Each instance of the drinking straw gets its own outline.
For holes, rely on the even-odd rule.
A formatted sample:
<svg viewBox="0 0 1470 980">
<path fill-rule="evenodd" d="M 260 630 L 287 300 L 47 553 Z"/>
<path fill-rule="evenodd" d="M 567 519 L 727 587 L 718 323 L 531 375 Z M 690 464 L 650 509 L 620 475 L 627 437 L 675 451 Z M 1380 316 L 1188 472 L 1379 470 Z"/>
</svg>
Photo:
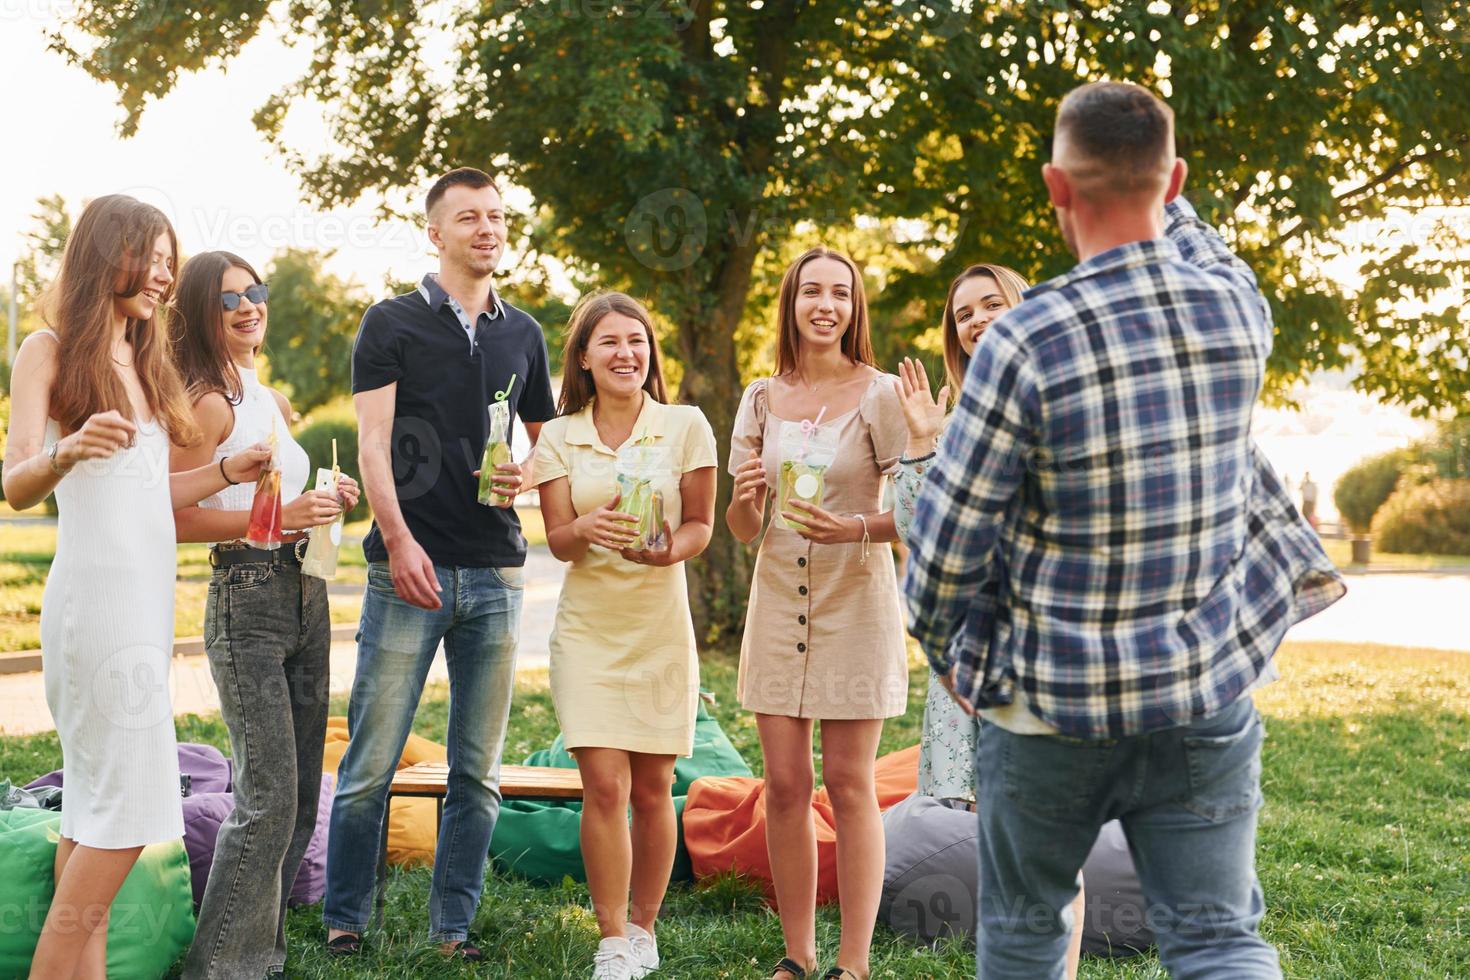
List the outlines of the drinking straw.
<svg viewBox="0 0 1470 980">
<path fill-rule="evenodd" d="M 511 392 L 517 379 L 517 374 L 513 373 L 505 389 L 496 393 L 496 401 L 505 401 Z"/>
<path fill-rule="evenodd" d="M 802 420 L 801 427 L 803 435 L 803 441 L 801 451 L 801 459 L 805 461 L 809 439 L 814 432 L 819 426 L 828 406 L 822 405 L 815 419 L 816 420 Z"/>
</svg>

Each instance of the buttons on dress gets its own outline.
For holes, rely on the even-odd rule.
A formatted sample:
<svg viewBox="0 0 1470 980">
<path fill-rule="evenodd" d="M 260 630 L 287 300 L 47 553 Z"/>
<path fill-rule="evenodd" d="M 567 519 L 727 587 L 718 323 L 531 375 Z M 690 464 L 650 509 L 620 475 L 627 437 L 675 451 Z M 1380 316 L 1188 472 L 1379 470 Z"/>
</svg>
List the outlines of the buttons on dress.
<svg viewBox="0 0 1470 980">
<path fill-rule="evenodd" d="M 797 643 L 797 649 L 799 653 L 806 653 L 806 643 Z"/>
<path fill-rule="evenodd" d="M 800 595 L 805 596 L 808 594 L 808 590 L 807 586 L 803 585 L 799 587 L 798 591 Z"/>
<path fill-rule="evenodd" d="M 807 559 L 804 557 L 798 557 L 797 562 L 799 567 L 805 567 L 807 564 Z"/>
<path fill-rule="evenodd" d="M 798 620 L 799 624 L 803 626 L 807 624 L 807 618 L 804 614 L 798 615 Z"/>
</svg>

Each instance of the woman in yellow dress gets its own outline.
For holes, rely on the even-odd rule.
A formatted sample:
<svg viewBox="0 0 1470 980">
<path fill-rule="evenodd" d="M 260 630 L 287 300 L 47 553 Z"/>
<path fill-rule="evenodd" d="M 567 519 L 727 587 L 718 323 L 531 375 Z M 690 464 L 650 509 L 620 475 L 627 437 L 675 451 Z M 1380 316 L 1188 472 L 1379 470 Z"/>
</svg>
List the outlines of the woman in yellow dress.
<svg viewBox="0 0 1470 980">
<path fill-rule="evenodd" d="M 683 563 L 703 552 L 711 537 L 718 452 L 712 430 L 697 407 L 668 404 L 656 340 L 647 310 L 623 293 L 589 295 L 576 307 L 569 325 L 558 417 L 546 423 L 539 438 L 534 469 L 550 550 L 569 563 L 550 643 L 550 687 L 567 749 L 575 756 L 585 790 L 580 841 L 602 940 L 595 958 L 593 980 L 639 977 L 657 968 L 659 960 L 653 929 L 674 861 L 677 833 L 672 787 L 674 758 L 692 754 L 698 691 L 698 660 Z"/>
</svg>

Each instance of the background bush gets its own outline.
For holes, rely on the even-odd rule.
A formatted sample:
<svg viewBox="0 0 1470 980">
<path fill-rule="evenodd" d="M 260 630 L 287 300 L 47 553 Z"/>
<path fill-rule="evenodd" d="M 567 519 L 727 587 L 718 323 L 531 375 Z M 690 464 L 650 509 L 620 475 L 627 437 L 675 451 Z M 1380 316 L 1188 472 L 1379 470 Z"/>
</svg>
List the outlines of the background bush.
<svg viewBox="0 0 1470 980">
<path fill-rule="evenodd" d="M 1354 533 L 1367 534 L 1372 526 L 1374 516 L 1395 490 L 1405 469 L 1417 461 L 1419 453 L 1415 448 L 1396 450 L 1366 459 L 1345 472 L 1336 483 L 1333 498 L 1338 511 Z"/>
<path fill-rule="evenodd" d="M 310 485 L 314 486 L 316 468 L 330 466 L 332 458 L 332 439 L 337 439 L 338 461 L 343 473 L 362 483 L 358 465 L 358 427 L 350 397 L 340 397 L 314 410 L 303 419 L 302 427 L 295 435 L 296 440 L 307 453 L 311 462 L 311 476 Z M 358 505 L 346 515 L 346 520 L 351 521 L 366 519 L 371 516 L 365 492 Z"/>
<path fill-rule="evenodd" d="M 1409 481 L 1383 504 L 1373 521 L 1372 530 L 1379 548 L 1386 552 L 1407 553 L 1470 555 L 1470 479 L 1435 478 L 1421 482 Z"/>
</svg>

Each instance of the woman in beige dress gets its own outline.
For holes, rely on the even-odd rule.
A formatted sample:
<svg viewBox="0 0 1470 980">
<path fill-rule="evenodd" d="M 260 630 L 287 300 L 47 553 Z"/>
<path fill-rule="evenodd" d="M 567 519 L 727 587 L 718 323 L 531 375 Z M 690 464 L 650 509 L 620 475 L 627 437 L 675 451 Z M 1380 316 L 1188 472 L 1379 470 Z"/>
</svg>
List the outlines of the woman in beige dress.
<svg viewBox="0 0 1470 980">
<path fill-rule="evenodd" d="M 790 459 L 795 445 L 836 446 L 820 486 L 796 484 L 786 511 L 773 515 L 757 556 L 742 648 L 738 694 L 747 709 L 756 712 L 765 765 L 768 846 L 785 941 L 785 955 L 774 971 L 775 980 L 802 980 L 815 966 L 816 841 L 811 811 L 814 777 L 812 753 L 813 723 L 821 719 L 823 771 L 835 817 L 842 931 L 837 963 L 825 977 L 865 980 L 883 875 L 884 841 L 872 773 L 884 719 L 904 713 L 907 699 L 906 650 L 890 544 L 897 539 L 892 512 L 881 512 L 882 483 L 895 468 L 908 437 L 894 379 L 874 367 L 862 279 L 850 259 L 829 249 L 816 247 L 790 266 L 780 284 L 778 373 L 747 388 L 733 433 L 730 467 L 736 486 L 725 518 L 733 534 L 747 544 L 761 535 L 767 498 L 782 480 L 783 455 Z"/>
<path fill-rule="evenodd" d="M 629 980 L 658 969 L 660 959 L 653 930 L 674 861 L 678 834 L 672 789 L 674 758 L 692 754 L 697 705 L 698 663 L 683 563 L 704 551 L 712 532 L 718 457 L 713 432 L 698 407 L 667 404 L 656 339 L 647 310 L 622 292 L 591 295 L 578 305 L 569 325 L 558 417 L 544 424 L 538 441 L 534 468 L 550 550 L 569 564 L 550 642 L 550 685 L 566 748 L 575 756 L 585 791 L 579 836 L 601 939 L 594 961 L 593 980 Z M 639 527 L 619 506 L 619 467 L 662 497 L 662 508 L 650 508 L 663 540 L 633 542 Z M 636 510 L 652 499 L 635 490 Z"/>
</svg>

